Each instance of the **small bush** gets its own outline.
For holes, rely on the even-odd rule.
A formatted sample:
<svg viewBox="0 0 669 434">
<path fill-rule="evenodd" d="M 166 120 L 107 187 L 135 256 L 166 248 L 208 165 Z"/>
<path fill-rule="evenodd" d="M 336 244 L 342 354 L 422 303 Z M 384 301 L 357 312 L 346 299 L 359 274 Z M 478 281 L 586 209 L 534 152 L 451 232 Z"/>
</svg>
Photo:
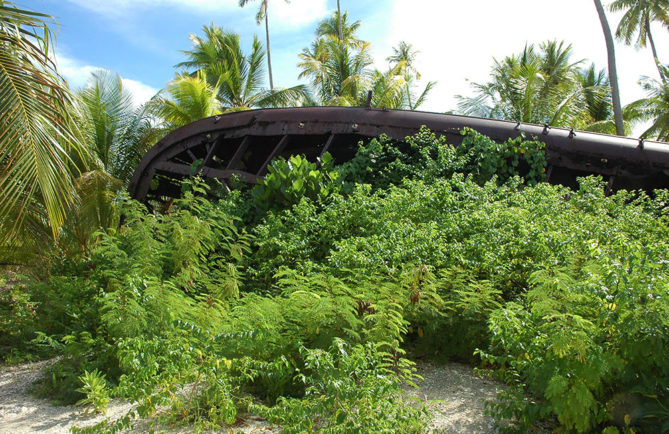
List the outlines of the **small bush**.
<svg viewBox="0 0 669 434">
<path fill-rule="evenodd" d="M 83 405 L 94 411 L 106 414 L 107 409 L 110 399 L 105 378 L 105 376 L 98 371 L 97 370 L 90 372 L 84 371 L 84 374 L 79 378 L 83 385 L 77 391 L 85 395 L 87 397 L 77 402 L 77 405 Z"/>
<path fill-rule="evenodd" d="M 366 432 L 391 432 L 416 433 L 423 432 L 428 413 L 424 405 L 407 403 L 400 387 L 403 381 L 411 381 L 414 377 L 410 364 L 402 363 L 396 371 L 393 356 L 373 344 L 350 346 L 338 338 L 328 351 L 301 349 L 304 367 L 296 374 L 305 387 L 305 395 L 301 398 L 280 398 L 273 407 L 253 405 L 252 410 L 264 416 L 272 423 L 280 425 L 285 432 L 292 433 L 321 431 L 335 433 Z"/>
<path fill-rule="evenodd" d="M 320 167 L 300 155 L 292 156 L 287 160 L 280 158 L 272 161 L 268 168 L 268 173 L 252 191 L 252 195 L 255 207 L 264 212 L 271 209 L 278 210 L 287 208 L 299 202 L 304 196 L 316 201 L 323 201 L 329 196 L 339 191 L 342 185 L 339 179 L 339 173 L 333 169 L 334 162 L 330 154 L 326 153 L 319 159 Z"/>
</svg>

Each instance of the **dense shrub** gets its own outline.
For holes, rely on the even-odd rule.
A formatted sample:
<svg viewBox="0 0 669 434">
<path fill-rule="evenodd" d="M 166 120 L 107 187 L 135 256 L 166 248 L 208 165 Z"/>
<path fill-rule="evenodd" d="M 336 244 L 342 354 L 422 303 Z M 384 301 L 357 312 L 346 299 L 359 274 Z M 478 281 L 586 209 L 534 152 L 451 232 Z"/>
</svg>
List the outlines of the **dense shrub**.
<svg viewBox="0 0 669 434">
<path fill-rule="evenodd" d="M 297 375 L 306 388 L 303 399 L 281 398 L 274 407 L 252 406 L 254 410 L 268 418 L 271 423 L 277 423 L 288 433 L 298 433 L 318 431 L 336 433 L 367 432 L 389 432 L 418 433 L 424 431 L 424 419 L 428 416 L 423 406 L 410 405 L 401 393 L 401 381 L 411 381 L 413 377 L 404 366 L 399 375 L 391 368 L 393 364 L 392 356 L 373 344 L 351 347 L 338 338 L 328 351 L 303 349 L 304 371 Z"/>
<path fill-rule="evenodd" d="M 656 423 L 667 396 L 667 343 L 668 293 L 666 200 L 661 192 L 654 201 L 644 194 L 621 192 L 606 197 L 604 184 L 595 178 L 582 179 L 579 191 L 543 184 L 528 188 L 515 183 L 500 186 L 490 183 L 483 185 L 457 176 L 450 180 L 432 183 L 406 182 L 401 186 L 373 192 L 360 186 L 347 197 L 336 197 L 324 211 L 305 200 L 288 211 L 271 216 L 255 229 L 257 250 L 253 259 L 260 267 L 250 273 L 271 283 L 271 271 L 282 264 L 337 276 L 346 268 L 398 275 L 403 266 L 425 264 L 436 275 L 431 283 L 443 304 L 438 315 L 412 317 L 408 330 L 416 351 L 470 360 L 476 348 L 487 349 L 478 354 L 505 373 L 505 380 L 522 385 L 539 398 L 522 405 L 523 395 L 511 395 L 494 413 L 530 423 L 554 413 L 562 425 L 582 432 L 620 420 L 639 425 Z M 559 292 L 552 290 L 550 272 L 569 277 L 570 284 L 563 283 Z M 612 291 L 605 292 L 614 284 L 626 303 L 615 301 Z M 602 270 L 618 266 L 615 276 L 602 275 Z M 637 403 L 635 408 L 624 408 L 622 403 Z"/>
<path fill-rule="evenodd" d="M 98 370 L 107 374 L 108 381 L 115 382 L 122 373 L 119 368 L 117 347 L 124 339 L 140 337 L 169 336 L 174 333 L 173 321 L 179 319 L 197 322 L 214 320 L 224 315 L 223 304 L 237 295 L 241 272 L 238 265 L 247 247 L 246 235 L 237 231 L 231 219 L 213 203 L 194 193 L 202 189 L 201 185 L 195 185 L 168 215 L 148 215 L 145 209 L 135 202 L 125 201 L 122 208 L 126 223 L 120 230 L 100 234 L 88 257 L 63 260 L 44 281 L 33 284 L 34 296 L 41 301 L 37 314 L 43 324 L 37 341 L 55 348 L 65 354 L 61 361 L 50 368 L 50 381 L 43 385 L 43 391 L 65 402 L 73 402 L 82 397 L 76 390 L 81 383 L 78 377 L 84 373 Z"/>
<path fill-rule="evenodd" d="M 35 311 L 38 305 L 32 298 L 30 294 L 22 285 L 0 278 L 0 359 L 10 363 L 21 361 L 25 358 L 31 358 L 31 345 L 27 342 L 32 338 L 31 334 L 35 334 L 37 318 Z"/>
<path fill-rule="evenodd" d="M 667 245 L 646 245 L 619 235 L 605 248 L 596 240 L 592 240 L 589 250 L 581 256 L 571 258 L 570 263 L 560 267 L 548 267 L 534 272 L 530 279 L 532 287 L 521 299 L 509 303 L 492 314 L 490 320 L 492 344 L 485 358 L 495 365 L 506 369 L 514 384 L 525 384 L 536 395 L 546 399 L 542 402 L 519 406 L 505 401 L 494 408 L 502 415 L 512 414 L 528 424 L 544 408 L 554 412 L 563 426 L 581 432 L 593 429 L 603 422 L 612 421 L 622 425 L 651 425 L 667 417 L 667 412 L 658 413 L 656 404 L 668 400 L 669 370 L 669 265 L 665 258 Z"/>
<path fill-rule="evenodd" d="M 25 322 L 27 336 L 39 331 L 38 343 L 49 344 L 64 356 L 54 367 L 43 389 L 67 402 L 79 401 L 101 411 L 110 396 L 120 396 L 139 402 L 136 412 L 94 428 L 112 431 L 130 426 L 135 416 L 157 415 L 163 423 L 191 422 L 203 430 L 231 424 L 248 410 L 260 413 L 289 432 L 387 430 L 420 431 L 425 423 L 424 408 L 406 405 L 399 392 L 400 382 L 412 380 L 411 364 L 404 357 L 407 346 L 415 353 L 476 362 L 511 385 L 489 409 L 502 421 L 500 428 L 526 430 L 541 420 L 551 419 L 566 431 L 631 430 L 653 432 L 662 429 L 669 397 L 669 256 L 668 193 L 620 192 L 607 196 L 601 178 L 582 178 L 578 190 L 541 183 L 545 161 L 540 144 L 520 138 L 498 144 L 471 131 L 464 131 L 463 144 L 453 148 L 425 129 L 402 145 L 383 138 L 361 147 L 355 159 L 336 173 L 327 159 L 319 170 L 302 157 L 275 163 L 267 182 L 253 192 L 231 192 L 218 201 L 207 200 L 207 188 L 198 181 L 186 183 L 185 196 L 162 214 L 148 215 L 140 205 L 123 200 L 124 225 L 119 229 L 97 234 L 89 252 L 80 257 L 56 258 L 41 278 L 26 283 L 22 292 L 0 292 L 4 330 Z M 10 347 L 20 335 L 4 338 Z M 340 179 L 347 178 L 346 188 L 339 190 Z"/>
<path fill-rule="evenodd" d="M 369 377 L 369 387 L 361 377 L 361 389 L 388 408 L 397 408 L 392 423 L 421 424 L 420 408 L 403 411 L 398 397 L 400 379 L 412 375 L 400 346 L 407 332 L 407 313 L 440 309 L 438 296 L 413 299 L 409 283 L 382 275 L 367 275 L 362 282 L 353 275 L 341 279 L 321 274 L 304 275 L 287 269 L 282 271 L 277 282 L 279 293 L 271 298 L 249 293 L 240 298 L 238 289 L 244 277 L 239 264 L 248 249 L 248 235 L 238 232 L 232 219 L 223 210 L 229 205 L 204 200 L 205 187 L 198 182 L 164 215 L 146 215 L 140 205 L 127 200 L 122 207 L 126 222 L 120 230 L 100 234 L 88 257 L 63 261 L 60 272 L 35 285 L 36 291 L 54 296 L 64 289 L 72 299 L 79 297 L 83 302 L 66 305 L 79 320 L 60 323 L 50 329 L 52 334 L 40 333 L 39 341 L 54 347 L 65 356 L 49 368 L 49 378 L 41 387 L 42 392 L 62 402 L 78 401 L 102 412 L 111 395 L 138 401 L 137 416 L 150 416 L 166 405 L 171 410 L 158 419 L 162 423 L 189 421 L 204 429 L 236 422 L 238 412 L 244 412 L 251 401 L 249 394 L 273 404 L 279 397 L 301 399 L 309 385 L 296 375 L 311 375 L 312 367 L 305 365 L 305 355 L 314 350 L 327 350 L 341 337 L 350 345 L 373 344 L 379 351 L 374 357 L 374 367 L 381 363 L 387 374 L 381 387 Z M 131 425 L 134 413 L 114 423 L 106 422 L 95 429 L 113 430 Z M 53 320 L 61 318 L 62 310 L 55 310 Z M 39 316 L 49 318 L 49 311 L 42 311 Z M 339 424 L 338 415 L 332 423 Z"/>
<path fill-rule="evenodd" d="M 361 144 L 354 158 L 340 167 L 343 178 L 352 184 L 367 183 L 377 188 L 386 188 L 391 185 L 400 185 L 405 179 L 422 180 L 428 183 L 441 178 L 449 178 L 455 173 L 465 173 L 472 174 L 477 182 L 484 183 L 496 177 L 499 182 L 504 182 L 515 176 L 522 176 L 531 186 L 544 179 L 546 160 L 543 143 L 535 140 L 527 140 L 522 135 L 499 143 L 466 127 L 462 132 L 463 140 L 459 146 L 448 145 L 444 136 L 438 137 L 426 127 L 422 127 L 419 132 L 403 141 L 395 141 L 385 136 L 372 140 L 367 144 Z"/>
</svg>

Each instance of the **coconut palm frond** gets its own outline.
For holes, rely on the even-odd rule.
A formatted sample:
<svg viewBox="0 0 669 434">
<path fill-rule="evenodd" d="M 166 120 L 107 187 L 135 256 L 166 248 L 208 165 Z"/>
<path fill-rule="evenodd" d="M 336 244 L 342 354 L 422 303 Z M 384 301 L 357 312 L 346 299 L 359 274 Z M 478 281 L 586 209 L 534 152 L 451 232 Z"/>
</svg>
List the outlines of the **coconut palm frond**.
<svg viewBox="0 0 669 434">
<path fill-rule="evenodd" d="M 532 123 L 569 127 L 583 125 L 596 120 L 604 120 L 609 113 L 606 104 L 609 93 L 603 89 L 606 83 L 602 75 L 596 76 L 594 69 L 589 72 L 582 72 L 580 68 L 581 61 L 572 61 L 572 45 L 556 41 L 548 41 L 537 47 L 527 44 L 520 53 L 499 60 L 494 60 L 490 81 L 486 83 L 473 83 L 474 97 L 459 97 L 458 109 L 462 114 Z M 604 118 L 592 119 L 588 110 Z M 593 83 L 586 82 L 590 73 Z"/>
<path fill-rule="evenodd" d="M 395 109 L 402 109 L 407 108 L 407 103 L 404 92 L 408 83 L 405 76 L 399 73 L 399 69 L 395 68 L 391 68 L 387 72 L 383 73 L 377 70 L 372 73 L 370 77 L 371 82 L 372 98 L 371 103 L 372 107 Z M 366 92 L 361 92 L 358 101 L 358 105 L 363 105 L 367 97 Z"/>
<path fill-rule="evenodd" d="M 414 97 L 409 84 L 408 86 L 407 84 L 406 91 L 408 103 L 408 108 L 412 110 L 418 109 L 426 100 L 435 85 L 438 83 L 434 81 L 429 81 L 424 88 L 420 93 L 418 97 Z"/>
<path fill-rule="evenodd" d="M 195 70 L 190 77 L 193 81 L 198 73 L 204 75 L 220 104 L 215 107 L 211 98 L 204 98 L 206 88 L 199 89 L 202 97 L 199 101 L 202 105 L 199 116 L 205 117 L 221 112 L 229 112 L 261 107 L 283 107 L 297 105 L 308 98 L 306 89 L 303 85 L 282 89 L 265 89 L 264 84 L 264 70 L 265 50 L 255 35 L 249 55 L 243 52 L 239 35 L 214 26 L 204 27 L 205 38 L 193 37 L 194 43 L 193 51 L 185 51 L 190 60 L 181 64 Z M 174 112 L 180 104 L 174 98 L 167 97 L 154 101 L 154 106 L 165 105 L 166 112 L 154 109 L 154 113 L 160 117 L 168 116 L 168 112 Z M 183 125 L 186 119 L 198 114 L 194 109 L 188 109 L 189 116 L 183 116 L 177 125 Z"/>
<path fill-rule="evenodd" d="M 357 20 L 353 22 L 349 22 L 348 11 L 343 11 L 341 22 L 342 38 L 341 42 L 353 48 L 361 48 L 365 42 L 357 38 L 356 34 L 361 25 L 361 21 Z M 319 23 L 316 32 L 317 39 L 320 39 L 339 42 L 339 34 L 340 24 L 338 11 L 335 11 L 332 15 L 326 18 Z"/>
<path fill-rule="evenodd" d="M 268 91 L 258 94 L 254 102 L 254 106 L 263 108 L 266 107 L 292 107 L 302 105 L 303 102 L 309 100 L 308 90 L 305 85 L 298 85 L 293 87 L 282 89 L 276 88 L 272 91 Z"/>
<path fill-rule="evenodd" d="M 669 141 L 669 85 L 657 81 L 644 76 L 640 83 L 646 92 L 648 97 L 636 101 L 626 106 L 624 112 L 629 119 L 633 121 L 652 121 L 651 125 L 642 135 L 643 138 L 649 138 L 664 141 Z"/>
<path fill-rule="evenodd" d="M 53 245 L 54 241 L 52 229 L 49 223 L 49 217 L 43 203 L 37 196 L 25 197 L 24 209 L 13 208 L 4 220 L 0 220 L 0 233 L 4 235 L 3 239 L 0 243 L 0 265 L 24 265 L 37 263 L 41 255 Z M 13 223 L 20 218 L 22 219 L 22 225 L 19 231 L 11 231 Z"/>
<path fill-rule="evenodd" d="M 186 75 L 179 76 L 167 85 L 166 89 L 150 101 L 148 109 L 151 113 L 164 121 L 170 131 L 181 127 L 195 121 L 221 113 L 223 108 L 218 98 L 218 88 L 212 88 L 208 81 L 205 73 L 200 71 L 193 77 Z"/>
<path fill-rule="evenodd" d="M 49 16 L 15 8 L 10 2 L 4 2 L 0 9 L 0 114 L 0 195 L 3 199 L 0 209 L 0 221 L 4 221 L 3 239 L 17 234 L 21 229 L 29 212 L 30 204 L 37 200 L 43 204 L 54 238 L 66 217 L 66 211 L 73 200 L 73 178 L 76 174 L 73 155 L 83 160 L 86 150 L 68 108 L 72 103 L 72 97 L 49 57 L 52 36 L 49 26 Z M 9 216 L 14 216 L 9 225 Z"/>
<path fill-rule="evenodd" d="M 619 40 L 623 40 L 627 45 L 633 45 L 638 48 L 650 46 L 658 72 L 662 81 L 666 83 L 667 77 L 663 72 L 651 31 L 651 25 L 655 22 L 659 23 L 666 28 L 669 28 L 669 0 L 616 0 L 609 5 L 610 10 L 616 12 L 625 11 L 616 30 L 616 36 Z"/>
<path fill-rule="evenodd" d="M 128 182 L 135 168 L 146 151 L 151 145 L 156 136 L 147 107 L 134 108 L 131 94 L 124 86 L 120 76 L 105 70 L 98 70 L 92 74 L 86 86 L 76 94 L 80 111 L 79 116 L 85 138 L 91 150 L 90 166 L 95 170 L 105 171 L 111 176 L 120 180 L 125 186 Z"/>
<path fill-rule="evenodd" d="M 471 116 L 484 118 L 503 119 L 504 117 L 500 115 L 500 108 L 501 99 L 492 86 L 486 84 L 472 83 L 471 85 L 475 90 L 474 96 L 469 97 L 465 97 L 461 95 L 455 95 L 458 101 L 457 108 L 457 113 L 467 116 Z"/>
<path fill-rule="evenodd" d="M 78 197 L 76 204 L 72 209 L 63 228 L 63 233 L 60 241 L 63 246 L 73 245 L 86 252 L 92 240 L 92 235 L 99 231 L 118 226 L 119 220 L 118 210 L 113 200 L 124 187 L 121 181 L 102 170 L 95 170 L 83 174 L 75 181 Z"/>
</svg>

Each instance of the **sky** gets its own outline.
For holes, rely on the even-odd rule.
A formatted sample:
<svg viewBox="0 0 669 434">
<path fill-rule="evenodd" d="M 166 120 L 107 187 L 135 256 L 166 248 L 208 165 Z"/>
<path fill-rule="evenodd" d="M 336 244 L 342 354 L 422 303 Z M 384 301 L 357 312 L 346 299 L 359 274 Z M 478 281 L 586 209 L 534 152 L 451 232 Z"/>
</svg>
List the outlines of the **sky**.
<svg viewBox="0 0 669 434">
<path fill-rule="evenodd" d="M 600 70 L 607 66 L 606 46 L 594 3 L 589 0 L 563 0 L 559 2 L 544 0 L 341 0 L 341 6 L 352 18 L 363 22 L 357 36 L 371 42 L 376 68 L 387 69 L 386 59 L 400 40 L 406 41 L 419 51 L 417 66 L 424 80 L 437 81 L 436 86 L 421 110 L 440 112 L 455 110 L 457 105 L 456 95 L 472 96 L 471 82 L 487 82 L 493 61 L 520 52 L 526 44 L 537 44 L 550 39 L 563 40 L 573 45 L 574 61 L 584 59 L 584 67 L 593 61 Z M 58 67 L 73 88 L 84 86 L 92 71 L 101 68 L 120 73 L 138 105 L 146 101 L 174 78 L 176 64 L 186 59 L 180 51 L 192 48 L 189 33 L 202 34 L 202 27 L 212 23 L 240 34 L 247 51 L 255 34 L 265 43 L 264 26 L 256 25 L 255 16 L 261 0 L 254 0 L 244 8 L 240 8 L 237 0 L 14 0 L 18 6 L 50 14 L 58 21 L 56 52 Z M 312 42 L 317 23 L 336 9 L 336 0 L 269 0 L 270 33 L 275 87 L 288 87 L 299 83 L 298 53 Z M 616 52 L 622 105 L 646 96 L 637 81 L 643 76 L 659 78 L 649 48 L 637 50 L 617 41 Z M 669 62 L 669 31 L 656 25 L 653 32 L 661 61 Z M 615 29 L 622 14 L 608 14 L 611 27 Z"/>
</svg>

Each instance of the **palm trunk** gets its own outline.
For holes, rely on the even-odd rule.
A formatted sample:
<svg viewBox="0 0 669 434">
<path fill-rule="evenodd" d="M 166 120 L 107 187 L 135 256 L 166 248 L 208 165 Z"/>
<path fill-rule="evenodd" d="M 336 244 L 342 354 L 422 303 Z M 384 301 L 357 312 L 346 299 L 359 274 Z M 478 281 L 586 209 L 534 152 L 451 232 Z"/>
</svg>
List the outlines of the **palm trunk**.
<svg viewBox="0 0 669 434">
<path fill-rule="evenodd" d="M 606 42 L 608 59 L 608 68 L 612 97 L 612 101 L 616 131 L 617 135 L 624 136 L 624 128 L 617 73 L 615 55 L 614 42 L 604 9 L 600 0 L 593 0 L 595 4 L 599 17 Z"/>
<path fill-rule="evenodd" d="M 646 31 L 651 48 L 654 60 L 663 84 L 667 84 L 666 78 L 663 72 L 658 56 L 655 44 L 651 33 L 650 24 L 648 16 L 646 16 L 646 24 L 645 22 Z"/>
<path fill-rule="evenodd" d="M 342 22 L 342 18 L 340 4 L 340 0 L 337 0 L 338 19 L 339 31 L 339 39 L 342 43 L 343 41 L 343 37 Z"/>
<path fill-rule="evenodd" d="M 271 60 L 270 41 L 269 31 L 268 18 L 268 4 L 267 0 L 263 0 L 265 3 L 265 17 L 266 37 L 267 53 L 268 67 L 270 87 L 270 90 L 273 90 L 273 80 Z"/>
</svg>

